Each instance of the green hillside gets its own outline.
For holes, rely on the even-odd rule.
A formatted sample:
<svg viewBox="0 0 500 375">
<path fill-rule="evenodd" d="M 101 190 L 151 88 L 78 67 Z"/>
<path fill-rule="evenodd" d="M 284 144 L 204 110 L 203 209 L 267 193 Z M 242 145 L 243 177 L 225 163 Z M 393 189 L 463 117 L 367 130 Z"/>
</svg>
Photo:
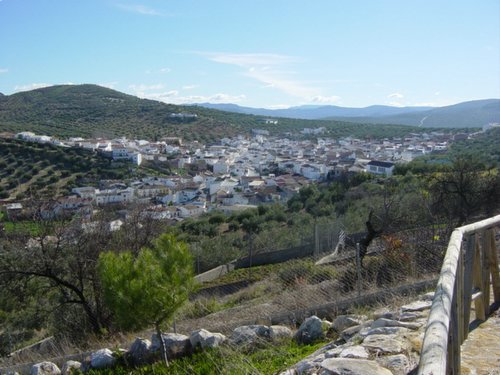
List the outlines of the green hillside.
<svg viewBox="0 0 500 375">
<path fill-rule="evenodd" d="M 49 197 L 58 196 L 66 192 L 73 187 L 82 184 L 96 184 L 101 179 L 111 179 L 126 178 L 132 175 L 128 165 L 112 165 L 111 161 L 98 154 L 81 149 L 74 148 L 68 149 L 45 144 L 32 143 L 10 139 L 0 138 L 0 199 L 32 197 Z"/>
<path fill-rule="evenodd" d="M 325 127 L 330 136 L 386 137 L 403 135 L 413 131 L 423 131 L 408 126 L 353 124 L 348 122 L 329 120 L 304 120 L 280 118 L 278 124 L 266 124 L 261 116 L 250 115 L 226 112 L 194 106 L 178 106 L 150 100 L 142 99 L 100 86 L 88 85 L 59 85 L 0 97 L 0 132 L 9 132 L 32 131 L 36 133 L 62 137 L 76 136 L 89 137 L 117 137 L 140 138 L 154 140 L 166 136 L 179 136 L 186 140 L 198 140 L 202 142 L 212 142 L 223 137 L 228 137 L 240 134 L 247 134 L 254 128 L 266 129 L 273 133 L 296 132 L 304 128 Z M 196 118 L 186 119 L 171 117 L 171 113 L 182 113 L 197 114 Z"/>
</svg>

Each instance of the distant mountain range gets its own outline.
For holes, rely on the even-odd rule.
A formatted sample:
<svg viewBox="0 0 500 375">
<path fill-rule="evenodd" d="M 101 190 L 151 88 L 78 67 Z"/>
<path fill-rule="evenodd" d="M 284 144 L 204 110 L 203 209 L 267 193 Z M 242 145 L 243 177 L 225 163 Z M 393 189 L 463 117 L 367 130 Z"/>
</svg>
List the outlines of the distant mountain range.
<svg viewBox="0 0 500 375">
<path fill-rule="evenodd" d="M 494 122 L 500 122 L 500 99 L 487 99 L 466 102 L 444 107 L 396 107 L 377 105 L 361 108 L 352 108 L 327 105 L 323 106 L 314 106 L 308 105 L 275 110 L 269 109 L 244 107 L 233 104 L 220 104 L 202 103 L 198 105 L 203 107 L 225 111 L 273 117 L 282 117 L 302 119 L 329 119 L 359 123 L 373 123 L 396 124 L 430 127 L 479 127 Z"/>
<path fill-rule="evenodd" d="M 206 143 L 241 134 L 249 134 L 256 128 L 268 130 L 272 134 L 282 134 L 288 132 L 298 132 L 305 128 L 324 127 L 330 137 L 352 136 L 365 137 L 376 137 L 400 136 L 419 129 L 408 125 L 431 127 L 480 127 L 485 124 L 500 121 L 500 99 L 474 101 L 441 108 L 372 106 L 364 108 L 347 108 L 331 106 L 305 106 L 278 110 L 256 109 L 234 105 L 205 104 L 201 105 L 181 106 L 140 98 L 96 85 L 60 85 L 7 95 L 0 95 L 0 133 L 5 132 L 15 133 L 23 131 L 32 131 L 36 133 L 61 137 L 81 136 L 86 137 L 117 137 L 122 136 L 139 139 L 159 139 L 166 136 L 179 136 L 187 141 L 196 140 Z M 278 123 L 264 121 L 269 117 L 279 117 Z M 178 113 L 190 114 L 186 118 Z"/>
<path fill-rule="evenodd" d="M 222 138 L 251 133 L 254 128 L 267 130 L 272 134 L 282 134 L 286 132 L 299 132 L 305 128 L 313 128 L 324 127 L 331 137 L 353 136 L 362 137 L 381 137 L 400 136 L 418 130 L 409 126 L 361 124 L 332 120 L 310 120 L 287 118 L 280 118 L 279 123 L 266 123 L 265 117 L 206 108 L 199 106 L 181 106 L 140 98 L 96 85 L 84 84 L 82 85 L 58 85 L 7 95 L 0 95 L 0 133 L 15 133 L 26 131 L 59 137 L 122 137 L 152 140 L 175 136 L 181 137 L 186 141 L 196 140 L 205 143 L 216 142 Z"/>
</svg>

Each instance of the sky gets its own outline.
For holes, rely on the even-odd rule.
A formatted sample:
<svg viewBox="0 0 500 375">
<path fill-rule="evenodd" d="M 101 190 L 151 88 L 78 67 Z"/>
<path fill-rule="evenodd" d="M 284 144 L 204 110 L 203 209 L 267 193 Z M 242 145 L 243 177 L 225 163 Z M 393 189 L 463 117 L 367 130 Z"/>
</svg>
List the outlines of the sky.
<svg viewBox="0 0 500 375">
<path fill-rule="evenodd" d="M 362 107 L 377 104 L 400 106 L 442 106 L 470 100 L 500 97 L 500 0 L 219 0 L 0 0 L 0 92 L 6 95 L 50 85 L 93 83 L 141 97 L 177 104 L 212 102 L 229 103 L 252 107 L 281 108 L 308 104 Z"/>
</svg>

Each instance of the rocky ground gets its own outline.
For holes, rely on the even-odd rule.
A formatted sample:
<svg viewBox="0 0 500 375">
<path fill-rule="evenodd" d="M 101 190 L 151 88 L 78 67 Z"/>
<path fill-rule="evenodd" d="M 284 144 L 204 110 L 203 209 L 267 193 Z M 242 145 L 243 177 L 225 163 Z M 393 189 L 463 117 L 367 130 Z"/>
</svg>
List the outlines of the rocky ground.
<svg viewBox="0 0 500 375">
<path fill-rule="evenodd" d="M 414 302 L 404 306 L 396 311 L 386 309 L 375 311 L 370 319 L 363 315 L 344 315 L 336 317 L 332 322 L 312 316 L 305 320 L 296 332 L 285 326 L 252 325 L 236 327 L 229 336 L 218 333 L 212 333 L 203 329 L 192 332 L 190 336 L 168 333 L 162 335 L 170 359 L 190 355 L 196 346 L 202 349 L 224 345 L 230 345 L 234 348 L 247 348 L 264 340 L 270 342 L 278 342 L 284 338 L 293 338 L 299 343 L 308 344 L 327 337 L 337 337 L 322 348 L 285 371 L 281 375 L 310 374 L 324 374 L 375 375 L 406 374 L 414 369 L 417 365 L 426 322 L 433 295 L 429 292 Z M 55 363 L 43 362 L 31 366 L 30 374 L 69 374 L 74 367 L 83 370 L 110 367 L 115 366 L 117 353 L 107 349 L 102 349 L 92 353 L 81 362 L 69 361 L 63 364 L 61 370 Z M 150 339 L 137 339 L 128 350 L 122 350 L 119 355 L 124 356 L 133 364 L 149 363 L 159 359 L 160 341 L 156 334 Z"/>
</svg>

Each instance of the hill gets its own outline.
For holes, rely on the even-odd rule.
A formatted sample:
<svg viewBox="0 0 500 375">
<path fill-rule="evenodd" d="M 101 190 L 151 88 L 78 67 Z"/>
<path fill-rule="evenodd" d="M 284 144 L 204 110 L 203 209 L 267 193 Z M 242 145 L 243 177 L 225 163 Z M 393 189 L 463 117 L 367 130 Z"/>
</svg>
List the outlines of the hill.
<svg viewBox="0 0 500 375">
<path fill-rule="evenodd" d="M 119 179 L 131 177 L 132 173 L 128 165 L 113 164 L 110 160 L 98 154 L 82 149 L 72 148 L 68 149 L 45 144 L 33 143 L 11 139 L 0 138 L 0 199 L 13 198 L 21 199 L 26 197 L 41 198 L 50 198 L 66 193 L 72 188 L 80 184 L 91 185 L 96 185 L 100 179 Z"/>
<path fill-rule="evenodd" d="M 407 113 L 419 112 L 431 109 L 433 107 L 396 107 L 377 105 L 361 108 L 355 108 L 327 105 L 321 106 L 307 105 L 292 107 L 285 109 L 275 109 L 255 108 L 239 106 L 234 104 L 222 104 L 202 103 L 198 106 L 226 111 L 272 117 L 283 117 L 301 119 L 323 119 L 331 117 L 346 117 L 345 121 L 350 121 L 350 117 L 386 116 Z"/>
<path fill-rule="evenodd" d="M 354 118 L 350 117 L 332 116 L 333 119 L 363 123 L 368 123 L 379 122 L 389 124 L 403 124 L 415 126 L 460 128 L 469 127 L 481 127 L 490 123 L 500 122 L 500 99 L 488 99 L 486 100 L 481 100 L 465 102 L 449 106 L 441 107 L 423 111 L 395 114 L 388 116 L 367 116 Z"/>
<path fill-rule="evenodd" d="M 472 127 L 479 127 L 494 122 L 500 122 L 500 99 L 488 99 L 465 102 L 449 106 L 435 108 L 429 107 L 395 107 L 379 105 L 375 105 L 363 108 L 353 108 L 333 106 L 303 106 L 272 110 L 260 108 L 243 107 L 232 104 L 216 104 L 204 103 L 199 105 L 204 107 L 241 113 L 266 116 L 296 118 L 301 119 L 330 119 L 348 122 L 362 123 L 399 124 L 415 126 L 457 128 Z"/>
<path fill-rule="evenodd" d="M 139 138 L 155 140 L 165 136 L 179 136 L 187 140 L 197 140 L 207 144 L 223 137 L 230 137 L 239 134 L 249 134 L 254 127 L 267 130 L 272 134 L 281 134 L 287 132 L 297 132 L 306 127 L 311 128 L 325 127 L 328 136 L 384 137 L 399 136 L 420 130 L 402 126 L 358 124 L 334 120 L 312 120 L 280 118 L 277 125 L 266 123 L 263 117 L 247 114 L 229 112 L 195 106 L 178 106 L 150 100 L 142 99 L 100 86 L 84 84 L 86 85 L 62 85 L 43 88 L 0 97 L 0 132 L 11 132 L 32 131 L 36 133 L 61 137 L 79 136 L 86 137 L 118 137 Z M 195 115 L 186 117 L 171 115 L 181 113 Z"/>
<path fill-rule="evenodd" d="M 113 90 L 95 85 L 59 85 L 0 97 L 0 130 L 15 132 L 30 130 L 40 134 L 54 135 L 58 136 L 109 137 L 124 136 L 134 138 L 156 139 L 162 136 L 179 136 L 196 138 L 196 134 L 208 137 L 215 135 L 234 134 L 239 132 L 238 126 L 232 126 L 230 130 L 227 125 L 230 121 L 220 114 L 214 115 L 210 109 L 188 108 L 142 99 Z M 186 113 L 197 115 L 197 117 L 172 117 L 171 114 Z M 253 118 L 245 118 L 242 123 L 257 123 Z"/>
</svg>

